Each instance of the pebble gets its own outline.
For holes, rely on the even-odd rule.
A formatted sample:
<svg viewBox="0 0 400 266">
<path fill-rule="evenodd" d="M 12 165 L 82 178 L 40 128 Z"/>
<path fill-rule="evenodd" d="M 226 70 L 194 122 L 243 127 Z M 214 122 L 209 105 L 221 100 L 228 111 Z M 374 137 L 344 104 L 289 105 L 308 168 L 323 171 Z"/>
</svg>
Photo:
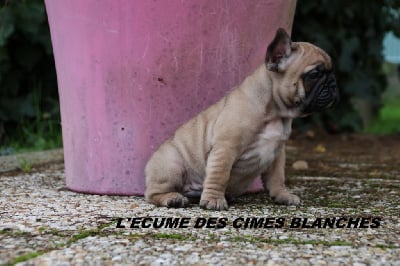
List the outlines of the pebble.
<svg viewBox="0 0 400 266">
<path fill-rule="evenodd" d="M 295 161 L 292 165 L 293 169 L 298 170 L 304 170 L 308 169 L 308 163 L 306 161 L 302 160 L 297 160 L 299 161 Z"/>
</svg>

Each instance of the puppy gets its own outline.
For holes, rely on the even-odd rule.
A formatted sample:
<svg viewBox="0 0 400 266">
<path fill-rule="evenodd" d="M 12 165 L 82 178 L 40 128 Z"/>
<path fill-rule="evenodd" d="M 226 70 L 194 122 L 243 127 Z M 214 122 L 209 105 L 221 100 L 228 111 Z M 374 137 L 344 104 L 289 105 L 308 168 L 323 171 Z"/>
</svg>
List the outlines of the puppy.
<svg viewBox="0 0 400 266">
<path fill-rule="evenodd" d="M 332 106 L 338 101 L 339 97 L 330 57 L 321 49 L 309 43 L 301 42 L 292 42 L 285 30 L 278 28 L 274 40 L 268 45 L 265 62 L 225 97 L 178 128 L 172 137 L 166 140 L 151 157 L 145 168 L 146 182 L 145 196 L 147 201 L 158 206 L 175 207 L 186 207 L 190 203 L 188 198 L 200 197 L 200 207 L 219 211 L 228 208 L 226 197 L 236 197 L 244 193 L 257 176 L 261 175 L 265 190 L 274 202 L 279 204 L 294 205 L 301 203 L 299 197 L 289 192 L 285 186 L 285 144 L 290 135 L 292 119 L 321 111 Z"/>
</svg>

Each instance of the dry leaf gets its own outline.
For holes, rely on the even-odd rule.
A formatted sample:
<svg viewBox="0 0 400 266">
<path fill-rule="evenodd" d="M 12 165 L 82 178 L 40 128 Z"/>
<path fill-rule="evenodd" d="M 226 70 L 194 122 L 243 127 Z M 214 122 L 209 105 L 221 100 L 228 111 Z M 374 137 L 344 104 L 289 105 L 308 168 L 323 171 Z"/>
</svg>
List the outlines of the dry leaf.
<svg viewBox="0 0 400 266">
<path fill-rule="evenodd" d="M 324 145 L 320 144 L 318 144 L 314 149 L 315 152 L 321 153 L 325 153 L 326 151 L 326 147 Z"/>
</svg>

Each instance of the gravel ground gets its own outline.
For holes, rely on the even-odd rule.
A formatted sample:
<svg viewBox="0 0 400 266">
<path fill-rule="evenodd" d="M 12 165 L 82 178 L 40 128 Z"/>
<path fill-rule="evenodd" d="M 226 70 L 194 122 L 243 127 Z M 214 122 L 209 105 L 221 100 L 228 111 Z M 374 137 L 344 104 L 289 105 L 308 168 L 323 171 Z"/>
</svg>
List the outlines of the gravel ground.
<svg viewBox="0 0 400 266">
<path fill-rule="evenodd" d="M 400 194 L 400 177 L 371 178 L 292 176 L 288 181 L 288 187 L 302 198 L 302 205 L 296 207 L 276 206 L 263 193 L 247 195 L 238 199 L 227 211 L 218 212 L 202 210 L 195 204 L 186 209 L 157 208 L 148 204 L 140 197 L 103 196 L 75 193 L 65 189 L 63 164 L 53 163 L 28 172 L 8 172 L 0 175 L 0 264 L 37 265 L 120 265 L 133 264 L 156 265 L 192 264 L 199 265 L 386 265 L 400 265 Z M 309 219 L 305 225 L 309 227 L 316 221 L 336 218 L 359 219 L 357 225 L 363 217 L 368 228 L 320 228 L 316 222 L 313 228 L 290 228 L 293 218 Z M 187 228 L 130 228 L 132 218 L 140 219 L 145 217 L 160 218 L 187 218 Z M 245 218 L 270 219 L 269 228 L 244 228 Z M 197 219 L 208 220 L 211 228 L 195 228 Z M 120 225 L 126 228 L 117 228 L 117 218 L 122 218 Z M 373 218 L 379 224 L 373 227 Z"/>
</svg>

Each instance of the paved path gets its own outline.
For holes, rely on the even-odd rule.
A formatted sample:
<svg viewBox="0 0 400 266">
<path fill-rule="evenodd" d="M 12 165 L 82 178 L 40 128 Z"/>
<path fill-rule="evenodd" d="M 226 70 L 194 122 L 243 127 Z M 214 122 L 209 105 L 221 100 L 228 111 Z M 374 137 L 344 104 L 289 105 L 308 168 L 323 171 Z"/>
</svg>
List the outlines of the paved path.
<svg viewBox="0 0 400 266">
<path fill-rule="evenodd" d="M 263 194 L 253 194 L 242 197 L 226 211 L 219 212 L 202 210 L 196 205 L 186 209 L 157 208 L 148 204 L 140 197 L 100 196 L 75 193 L 65 189 L 63 164 L 55 162 L 39 168 L 32 167 L 31 172 L 8 172 L 0 174 L 0 264 L 37 265 L 122 265 L 126 264 L 165 265 L 185 264 L 206 265 L 310 265 L 400 265 L 400 179 L 397 168 L 391 174 L 380 177 L 371 175 L 360 178 L 363 167 L 370 167 L 353 161 L 349 164 L 340 166 L 354 169 L 354 177 L 347 171 L 345 176 L 309 176 L 307 171 L 290 170 L 289 187 L 302 198 L 303 204 L 296 207 L 276 206 Z M 135 227 L 140 227 L 144 217 L 158 218 L 158 225 L 162 218 L 187 218 L 179 221 L 186 228 L 129 228 L 133 218 Z M 211 228 L 195 228 L 196 222 L 208 221 Z M 117 228 L 117 218 L 122 218 L 120 225 L 126 228 Z M 291 147 L 292 154 L 298 154 L 298 148 Z M 289 153 L 288 169 L 293 161 Z M 304 228 L 290 228 L 304 223 Z M 247 224 L 262 228 L 245 228 Z M 151 224 L 150 220 L 146 220 L 144 226 Z M 334 228 L 329 228 L 331 221 Z"/>
</svg>

